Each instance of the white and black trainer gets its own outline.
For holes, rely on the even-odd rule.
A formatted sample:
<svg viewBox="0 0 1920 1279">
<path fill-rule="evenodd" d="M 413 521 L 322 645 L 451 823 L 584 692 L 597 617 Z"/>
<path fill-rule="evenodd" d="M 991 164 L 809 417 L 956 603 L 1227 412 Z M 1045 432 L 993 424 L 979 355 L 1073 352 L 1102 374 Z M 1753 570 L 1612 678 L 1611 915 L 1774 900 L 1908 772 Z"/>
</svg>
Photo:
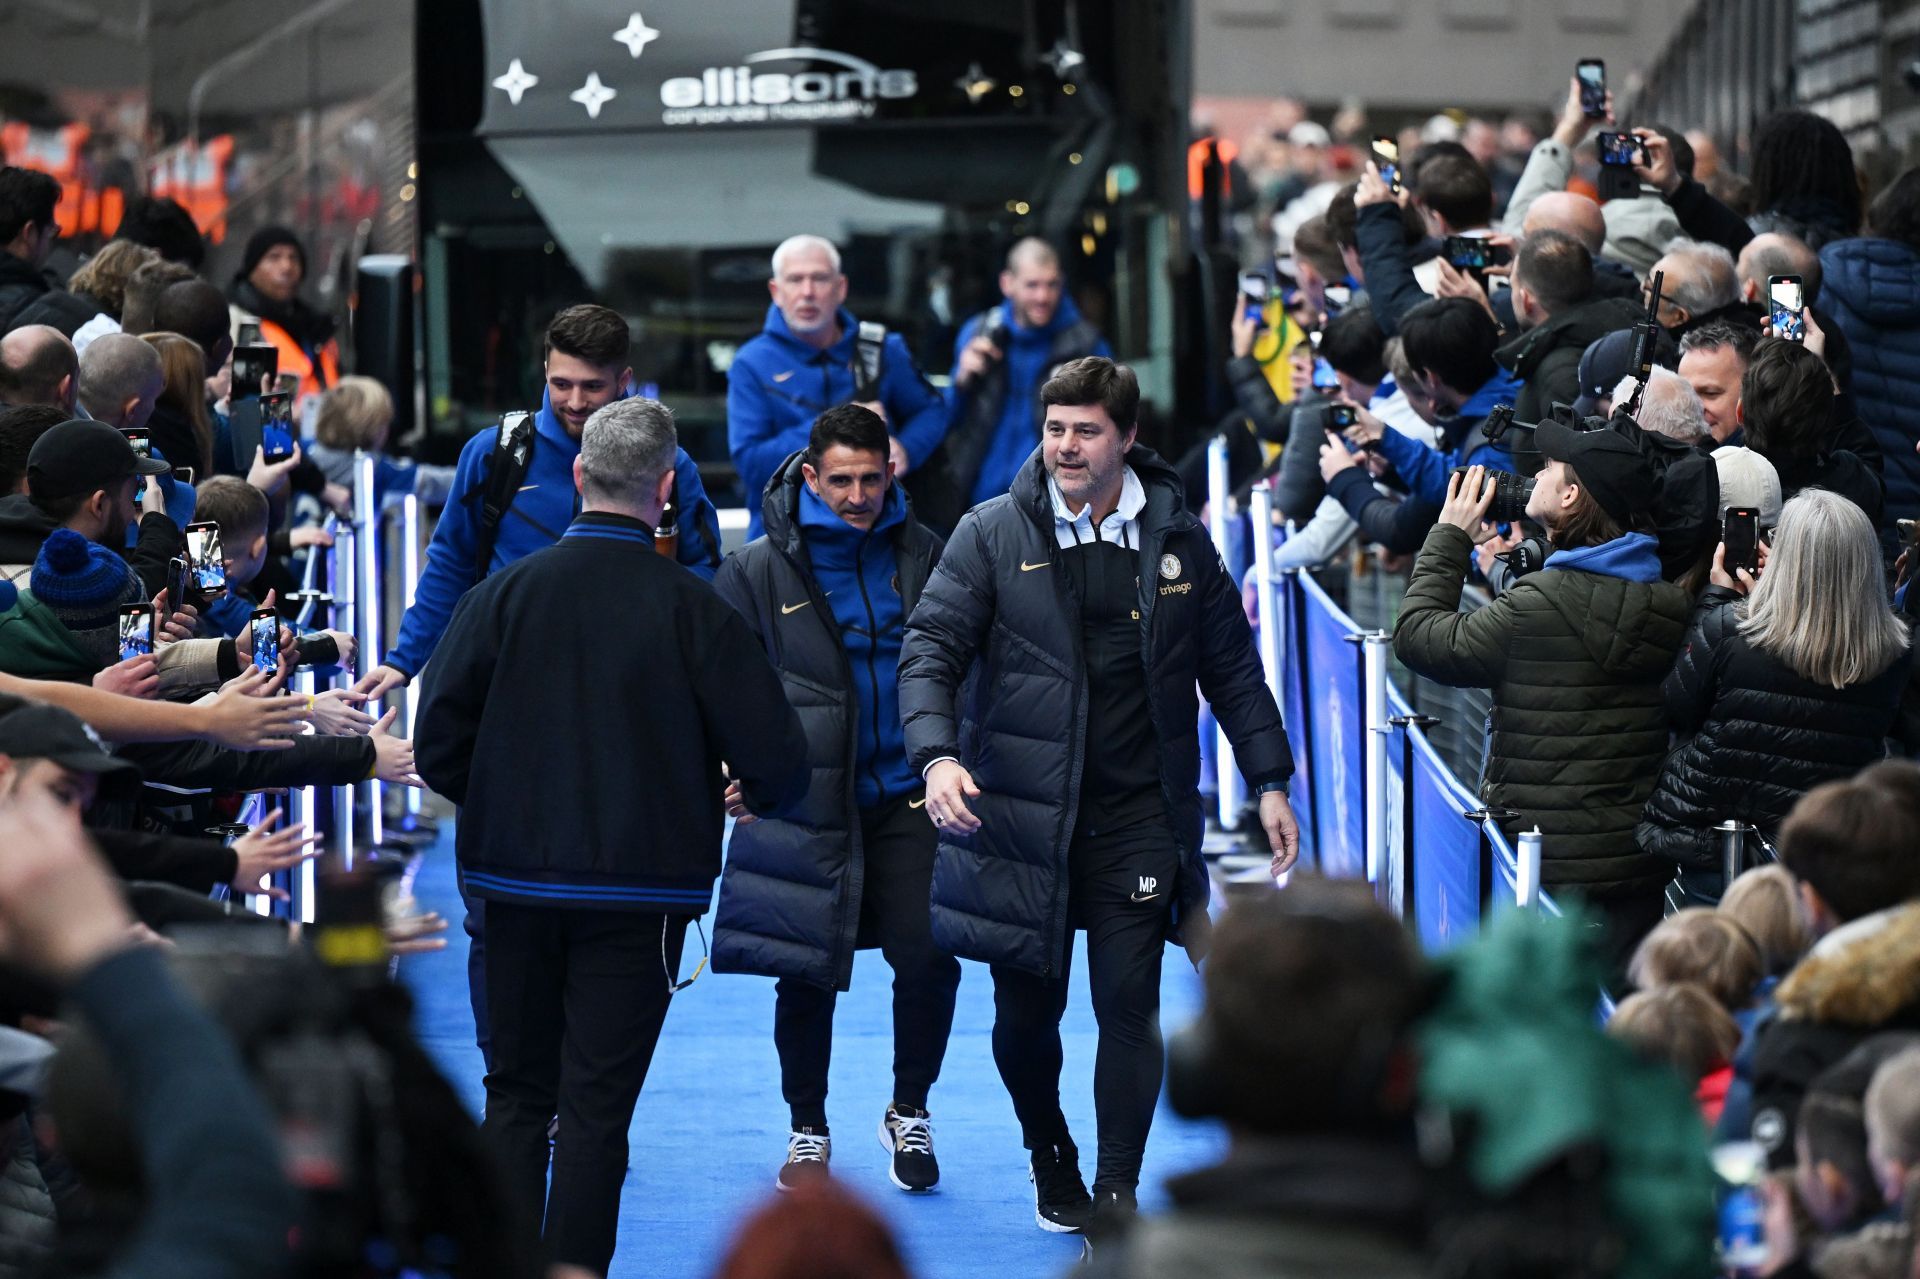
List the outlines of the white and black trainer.
<svg viewBox="0 0 1920 1279">
<path fill-rule="evenodd" d="M 909 1192 L 931 1191 L 938 1183 L 939 1171 L 932 1144 L 930 1117 L 926 1111 L 896 1103 L 886 1108 L 879 1129 L 880 1144 L 890 1154 L 888 1177 L 896 1187 Z"/>
<path fill-rule="evenodd" d="M 831 1142 L 826 1132 L 806 1126 L 790 1131 L 787 1159 L 776 1176 L 776 1190 L 786 1192 L 818 1183 L 828 1177 Z"/>
<path fill-rule="evenodd" d="M 1029 1173 L 1035 1188 L 1036 1222 L 1041 1229 L 1053 1233 L 1082 1233 L 1093 1213 L 1093 1201 L 1078 1170 L 1076 1147 L 1069 1140 L 1056 1145 L 1031 1151 Z"/>
</svg>

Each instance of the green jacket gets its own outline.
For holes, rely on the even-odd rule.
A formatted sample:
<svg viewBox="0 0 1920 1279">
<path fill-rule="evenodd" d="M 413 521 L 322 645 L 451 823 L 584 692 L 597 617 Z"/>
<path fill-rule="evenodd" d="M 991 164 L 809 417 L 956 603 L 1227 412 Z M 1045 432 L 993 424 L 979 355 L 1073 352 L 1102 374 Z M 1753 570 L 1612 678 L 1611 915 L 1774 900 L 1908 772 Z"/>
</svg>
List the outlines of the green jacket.
<svg viewBox="0 0 1920 1279">
<path fill-rule="evenodd" d="M 14 606 L 0 615 L 0 669 L 21 678 L 46 678 L 85 682 L 101 669 L 99 661 L 79 648 L 71 632 L 56 615 L 29 592 L 22 589 Z"/>
<path fill-rule="evenodd" d="M 1660 883 L 1671 870 L 1639 850 L 1633 835 L 1668 748 L 1668 724 L 1661 687 L 1682 642 L 1690 609 L 1686 592 L 1668 583 L 1552 566 L 1523 578 L 1485 608 L 1463 614 L 1458 607 L 1473 545 L 1464 531 L 1448 523 L 1432 528 L 1419 555 L 1394 636 L 1395 653 L 1409 669 L 1445 685 L 1493 689 L 1488 758 L 1480 789 L 1483 802 L 1521 813 L 1506 825 L 1509 835 L 1538 826 L 1543 835 L 1543 881 L 1547 886 L 1571 885 L 1596 896 L 1634 895 Z"/>
</svg>

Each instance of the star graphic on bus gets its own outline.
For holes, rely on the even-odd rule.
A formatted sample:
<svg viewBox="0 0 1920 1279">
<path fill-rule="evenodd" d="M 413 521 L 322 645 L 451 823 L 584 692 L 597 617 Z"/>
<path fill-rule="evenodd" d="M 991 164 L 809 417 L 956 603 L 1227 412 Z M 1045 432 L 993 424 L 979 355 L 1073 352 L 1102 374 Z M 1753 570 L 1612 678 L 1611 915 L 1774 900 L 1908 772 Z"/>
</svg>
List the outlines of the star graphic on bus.
<svg viewBox="0 0 1920 1279">
<path fill-rule="evenodd" d="M 596 72 L 591 72 L 583 86 L 569 95 L 570 99 L 581 104 L 586 110 L 590 118 L 597 119 L 603 106 L 618 95 L 616 91 L 602 83 Z"/>
<path fill-rule="evenodd" d="M 1041 55 L 1040 60 L 1048 64 L 1060 80 L 1067 80 L 1086 63 L 1085 55 L 1068 44 L 1063 36 L 1048 53 Z"/>
<path fill-rule="evenodd" d="M 638 12 L 631 14 L 627 25 L 621 30 L 613 34 L 613 39 L 626 45 L 632 57 L 638 59 L 647 45 L 662 34 L 656 29 L 649 27 Z"/>
<path fill-rule="evenodd" d="M 511 61 L 507 72 L 492 81 L 493 87 L 503 90 L 507 93 L 513 106 L 519 105 L 525 92 L 539 83 L 539 78 L 527 72 L 520 59 L 516 58 Z"/>
</svg>

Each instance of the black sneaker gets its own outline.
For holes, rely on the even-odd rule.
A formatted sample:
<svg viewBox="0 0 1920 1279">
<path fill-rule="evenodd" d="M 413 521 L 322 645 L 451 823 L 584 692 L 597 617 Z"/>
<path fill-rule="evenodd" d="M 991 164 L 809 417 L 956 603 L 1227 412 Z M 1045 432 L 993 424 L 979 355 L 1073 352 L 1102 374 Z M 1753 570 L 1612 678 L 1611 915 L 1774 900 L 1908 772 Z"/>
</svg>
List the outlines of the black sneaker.
<svg viewBox="0 0 1920 1279">
<path fill-rule="evenodd" d="M 1126 1233 L 1138 1215 L 1137 1198 L 1132 1190 L 1114 1190 L 1096 1187 L 1092 1197 L 1092 1209 L 1084 1233 L 1082 1261 L 1089 1262 L 1096 1249 L 1103 1248 Z"/>
<path fill-rule="evenodd" d="M 831 1143 L 827 1134 L 807 1126 L 790 1131 L 788 1151 L 786 1160 L 776 1177 L 776 1190 L 785 1192 L 816 1184 L 827 1178 Z"/>
<path fill-rule="evenodd" d="M 939 1168 L 933 1151 L 929 1114 L 925 1111 L 896 1104 L 887 1107 L 878 1131 L 881 1144 L 890 1154 L 889 1179 L 897 1187 L 908 1192 L 924 1192 L 933 1189 L 939 1181 Z"/>
<path fill-rule="evenodd" d="M 1085 1229 L 1093 1207 L 1093 1202 L 1080 1175 L 1077 1164 L 1077 1149 L 1069 1140 L 1058 1145 L 1034 1150 L 1030 1157 L 1030 1179 L 1035 1186 L 1036 1222 L 1042 1230 L 1054 1233 L 1080 1233 Z"/>
</svg>

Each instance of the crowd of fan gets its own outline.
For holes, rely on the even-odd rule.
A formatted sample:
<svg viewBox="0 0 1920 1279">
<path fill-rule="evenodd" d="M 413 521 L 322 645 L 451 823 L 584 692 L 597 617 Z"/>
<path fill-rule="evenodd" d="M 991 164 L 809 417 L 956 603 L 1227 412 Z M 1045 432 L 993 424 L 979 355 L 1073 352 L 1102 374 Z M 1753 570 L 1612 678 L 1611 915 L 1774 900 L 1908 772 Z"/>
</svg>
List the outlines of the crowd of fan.
<svg viewBox="0 0 1920 1279">
<path fill-rule="evenodd" d="M 1251 243 L 1278 248 L 1286 273 L 1267 312 L 1235 305 L 1232 430 L 1270 444 L 1281 568 L 1322 568 L 1361 546 L 1390 563 L 1417 555 L 1394 637 L 1399 660 L 1431 680 L 1494 690 L 1483 798 L 1513 829 L 1542 831 L 1547 887 L 1601 919 L 1630 989 L 1599 1039 L 1576 995 L 1561 1040 L 1612 1071 L 1669 1063 L 1694 1091 L 1703 1129 L 1765 1148 L 1768 1273 L 1912 1276 L 1920 1192 L 1920 767 L 1885 759 L 1913 745 L 1908 526 L 1920 513 L 1920 439 L 1902 414 L 1920 395 L 1920 170 L 1865 199 L 1845 138 L 1821 117 L 1785 112 L 1757 128 L 1743 182 L 1695 134 L 1641 127 L 1635 190 L 1601 203 L 1590 194 L 1589 116 L 1576 88 L 1547 138 L 1510 124 L 1403 141 L 1400 192 L 1372 164 L 1340 181 L 1326 129 L 1299 116 L 1245 155 L 1260 202 Z M 282 697 L 295 671 L 353 665 L 351 636 L 298 622 L 298 564 L 330 544 L 323 517 L 351 502 L 353 452 L 384 449 L 393 404 L 377 383 L 333 376 L 330 326 L 297 298 L 306 262 L 286 232 L 258 234 L 228 291 L 198 277 L 199 237 L 160 201 L 142 208 L 58 290 L 44 279 L 56 188 L 26 170 L 0 169 L 0 917 L 0 1172 L 0 1274 L 216 1275 L 328 1270 L 376 1235 L 396 1265 L 505 1276 L 532 1272 L 525 1239 L 451 1091 L 412 1041 L 385 956 L 444 944 L 374 872 L 336 887 L 351 909 L 314 938 L 240 905 L 310 855 L 311 833 L 266 820 L 216 839 L 244 792 L 416 781 L 411 746 L 349 691 Z M 1226 1161 L 1175 1184 L 1172 1209 L 1093 1258 L 1110 1273 L 1426 1273 L 1436 1249 L 1497 1248 L 1435 1175 L 1429 1118 L 1462 1056 L 1473 961 L 1425 961 L 1360 889 L 1312 881 L 1235 905 L 1219 930 L 1200 1024 L 1172 1049 L 1174 1103 L 1230 1121 Z M 851 1275 L 905 1274 L 886 1231 L 832 1188 L 749 1221 L 720 1273 L 776 1276 L 831 1253 Z M 228 421 L 233 327 L 247 317 L 275 325 L 298 364 L 317 438 L 285 460 L 234 459 Z M 364 1069 L 377 1059 L 390 1108 L 288 1157 L 274 1142 L 317 1130 L 280 1114 L 286 1081 Z M 235 972 L 307 990 L 313 1024 L 273 1018 L 232 984 Z M 225 592 L 179 577 L 190 521 L 218 527 Z M 1688 1259 L 1706 1257 L 1712 1194 L 1686 1180 L 1671 1210 Z M 1778 862 L 1724 882 L 1718 826 L 1744 822 Z M 1765 283 L 1786 274 L 1804 282 L 1804 336 L 1772 334 Z M 1757 566 L 1736 564 L 1721 536 L 1727 507 L 1756 512 Z M 151 652 L 122 657 L 118 616 L 144 602 L 158 610 Z M 1508 262 L 1469 270 L 1445 259 L 1448 237 L 1482 238 Z M 394 462 L 379 483 L 433 497 L 446 475 Z M 201 1003 L 181 995 L 152 944 L 166 932 Z M 1612 1201 L 1597 1230 L 1618 1244 L 1646 1222 Z M 253 651 L 255 609 L 280 610 L 273 655 Z M 359 1146 L 387 1128 L 404 1137 L 404 1168 Z M 386 932 L 388 946 L 359 949 L 343 921 Z M 1477 1184 L 1471 1208 L 1531 1203 Z M 1698 1156 L 1701 1130 L 1667 1136 Z M 1470 580 L 1489 600 L 1461 611 Z"/>
</svg>

